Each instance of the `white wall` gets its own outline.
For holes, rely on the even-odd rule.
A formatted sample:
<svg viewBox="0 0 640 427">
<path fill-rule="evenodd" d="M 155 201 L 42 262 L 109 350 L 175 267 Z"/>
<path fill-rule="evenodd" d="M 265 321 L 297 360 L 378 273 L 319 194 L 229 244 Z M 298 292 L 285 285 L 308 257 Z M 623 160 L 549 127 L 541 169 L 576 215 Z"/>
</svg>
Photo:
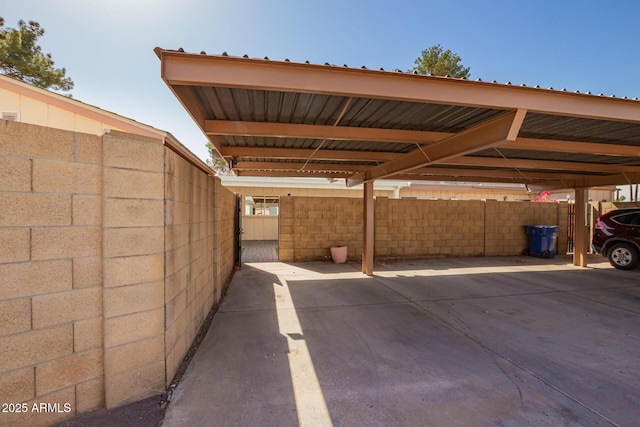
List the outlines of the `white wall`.
<svg viewBox="0 0 640 427">
<path fill-rule="evenodd" d="M 242 226 L 244 233 L 241 238 L 244 240 L 278 240 L 278 216 L 242 216 Z"/>
</svg>

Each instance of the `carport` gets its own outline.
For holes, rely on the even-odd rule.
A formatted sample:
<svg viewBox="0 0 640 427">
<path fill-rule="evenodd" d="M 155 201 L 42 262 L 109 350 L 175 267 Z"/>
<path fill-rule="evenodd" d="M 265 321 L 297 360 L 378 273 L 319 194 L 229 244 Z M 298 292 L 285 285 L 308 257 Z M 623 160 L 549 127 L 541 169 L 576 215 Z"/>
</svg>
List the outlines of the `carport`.
<svg viewBox="0 0 640 427">
<path fill-rule="evenodd" d="M 347 186 L 363 185 L 364 211 L 362 272 L 373 275 L 374 234 L 373 183 L 376 179 L 431 180 L 523 183 L 533 190 L 575 188 L 576 202 L 574 266 L 587 266 L 586 197 L 589 186 L 622 185 L 640 182 L 640 103 L 635 99 L 498 83 L 466 80 L 325 64 L 321 65 L 222 55 L 195 54 L 155 48 L 161 61 L 162 77 L 218 152 L 239 176 L 259 176 L 345 178 Z"/>
</svg>

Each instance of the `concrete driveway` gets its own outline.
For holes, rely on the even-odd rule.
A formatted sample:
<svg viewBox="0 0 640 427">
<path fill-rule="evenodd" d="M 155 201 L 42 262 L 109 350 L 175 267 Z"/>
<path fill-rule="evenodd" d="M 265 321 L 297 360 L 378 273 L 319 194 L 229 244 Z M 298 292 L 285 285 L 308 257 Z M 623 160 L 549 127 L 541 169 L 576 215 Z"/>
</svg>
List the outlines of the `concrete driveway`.
<svg viewBox="0 0 640 427">
<path fill-rule="evenodd" d="M 597 256 L 589 268 L 574 268 L 569 257 L 546 260 L 528 257 L 419 260 L 378 266 L 374 278 L 361 275 L 359 264 L 299 263 L 248 263 L 237 273 L 207 335 L 175 393 L 165 418 L 164 426 L 255 426 L 328 425 L 407 426 L 638 425 L 640 414 L 640 271 L 617 271 Z"/>
</svg>

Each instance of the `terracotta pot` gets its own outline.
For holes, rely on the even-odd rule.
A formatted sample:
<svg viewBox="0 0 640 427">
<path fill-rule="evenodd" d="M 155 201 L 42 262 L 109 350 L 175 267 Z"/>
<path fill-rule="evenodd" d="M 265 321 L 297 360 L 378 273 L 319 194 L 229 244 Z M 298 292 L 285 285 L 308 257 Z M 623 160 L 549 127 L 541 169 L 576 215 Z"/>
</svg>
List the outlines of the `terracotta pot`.
<svg viewBox="0 0 640 427">
<path fill-rule="evenodd" d="M 349 246 L 335 246 L 330 248 L 331 256 L 334 263 L 339 264 L 345 263 L 347 261 L 348 247 Z"/>
</svg>

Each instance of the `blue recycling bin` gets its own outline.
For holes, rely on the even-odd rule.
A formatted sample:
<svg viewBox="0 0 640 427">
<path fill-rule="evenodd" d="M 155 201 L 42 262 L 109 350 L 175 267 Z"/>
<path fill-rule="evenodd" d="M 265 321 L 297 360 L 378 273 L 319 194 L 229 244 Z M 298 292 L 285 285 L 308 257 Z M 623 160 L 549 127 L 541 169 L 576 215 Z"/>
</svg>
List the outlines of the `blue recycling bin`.
<svg viewBox="0 0 640 427">
<path fill-rule="evenodd" d="M 560 227 L 558 226 L 536 225 L 529 225 L 524 227 L 529 238 L 529 247 L 525 250 L 523 254 L 545 258 L 554 258 L 556 254 L 557 240 Z"/>
</svg>

